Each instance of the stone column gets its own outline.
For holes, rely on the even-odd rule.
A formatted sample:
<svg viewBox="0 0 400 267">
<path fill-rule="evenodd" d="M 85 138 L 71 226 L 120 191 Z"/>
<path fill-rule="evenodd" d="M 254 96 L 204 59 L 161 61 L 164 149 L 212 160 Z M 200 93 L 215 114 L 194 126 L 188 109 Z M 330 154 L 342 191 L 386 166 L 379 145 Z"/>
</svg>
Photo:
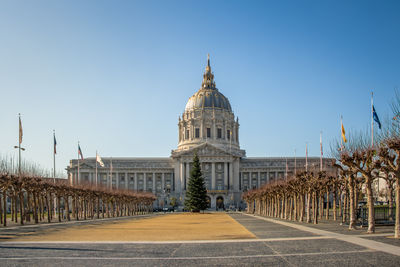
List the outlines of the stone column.
<svg viewBox="0 0 400 267">
<path fill-rule="evenodd" d="M 185 176 L 184 169 L 184 164 L 182 161 L 180 164 L 180 182 L 181 188 L 180 192 L 183 192 L 184 190 L 184 180 L 185 182 L 184 177 Z"/>
<path fill-rule="evenodd" d="M 148 173 L 143 173 L 143 191 L 146 191 L 147 185 L 146 179 L 148 178 L 146 178 L 147 174 Z"/>
<path fill-rule="evenodd" d="M 233 188 L 235 191 L 239 191 L 239 179 L 240 167 L 239 160 L 238 158 L 234 158 L 232 162 L 232 172 L 233 170 L 232 178 Z M 242 186 L 243 189 L 243 180 L 241 184 Z"/>
<path fill-rule="evenodd" d="M 163 171 L 162 176 L 162 192 L 164 192 L 165 188 L 165 174 Z"/>
<path fill-rule="evenodd" d="M 211 190 L 215 190 L 216 186 L 215 168 L 215 162 L 212 162 L 211 165 L 212 166 L 211 171 L 211 181 L 212 179 L 211 183 L 212 182 Z"/>
<path fill-rule="evenodd" d="M 125 189 L 128 189 L 129 183 L 129 181 L 128 172 L 125 172 Z"/>
<path fill-rule="evenodd" d="M 244 188 L 244 181 L 243 172 L 240 173 L 241 186 L 240 190 L 243 190 Z"/>
<path fill-rule="evenodd" d="M 110 173 L 108 181 L 108 185 L 109 189 L 112 189 L 112 181 L 113 175 L 114 174 Z"/>
<path fill-rule="evenodd" d="M 233 170 L 233 166 L 232 161 L 229 165 L 229 185 L 230 189 L 229 187 L 228 190 L 234 189 L 234 183 Z"/>
<path fill-rule="evenodd" d="M 227 164 L 228 166 L 227 162 L 224 162 L 224 190 L 227 190 L 228 188 L 228 168 Z"/>
<path fill-rule="evenodd" d="M 156 177 L 154 171 L 152 174 L 152 193 L 155 194 L 156 190 L 155 186 L 156 188 L 156 180 L 155 182 Z"/>
<path fill-rule="evenodd" d="M 200 136 L 199 136 L 201 140 L 203 140 L 204 132 L 204 119 L 202 119 L 201 122 L 199 132 L 200 130 Z M 203 116 L 203 111 L 202 113 L 202 118 Z"/>
<path fill-rule="evenodd" d="M 261 181 L 260 172 L 257 173 L 258 176 L 257 181 L 257 186 L 258 184 L 257 188 L 260 188 L 261 184 Z"/>
<path fill-rule="evenodd" d="M 138 181 L 137 172 L 135 172 L 134 175 L 134 190 L 138 190 Z"/>
<path fill-rule="evenodd" d="M 115 186 L 117 190 L 119 187 L 119 172 L 116 172 L 116 183 Z"/>
<path fill-rule="evenodd" d="M 171 190 L 177 193 L 180 192 L 180 184 L 181 186 L 180 179 L 180 164 L 179 160 L 176 160 L 175 164 L 174 162 L 174 171 L 172 177 L 171 176 L 172 181 Z"/>
<path fill-rule="evenodd" d="M 186 163 L 186 171 L 185 169 L 186 173 L 186 182 L 185 186 L 186 190 L 187 190 L 189 179 L 190 174 L 189 172 L 189 168 L 190 164 L 188 163 Z"/>
</svg>

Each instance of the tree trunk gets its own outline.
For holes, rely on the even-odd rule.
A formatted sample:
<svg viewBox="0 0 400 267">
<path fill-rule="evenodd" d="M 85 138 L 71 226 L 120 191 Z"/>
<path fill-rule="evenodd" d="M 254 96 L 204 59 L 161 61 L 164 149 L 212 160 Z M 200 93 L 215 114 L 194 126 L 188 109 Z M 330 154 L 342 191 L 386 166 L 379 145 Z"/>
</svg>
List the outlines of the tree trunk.
<svg viewBox="0 0 400 267">
<path fill-rule="evenodd" d="M 343 221 L 343 214 L 344 216 L 343 211 L 343 190 L 340 189 L 339 192 L 339 214 L 341 217 L 342 223 Z"/>
<path fill-rule="evenodd" d="M 305 195 L 301 193 L 300 196 L 300 201 L 299 205 L 300 211 L 300 215 L 298 220 L 299 222 L 303 222 L 305 209 L 304 196 Z"/>
<path fill-rule="evenodd" d="M 345 223 L 347 220 L 347 211 L 349 207 L 348 204 L 348 194 L 346 190 L 344 190 L 344 196 L 343 211 L 342 223 Z"/>
<path fill-rule="evenodd" d="M 56 198 L 57 202 L 57 206 L 58 220 L 60 222 L 62 221 L 62 217 L 60 204 L 61 202 L 60 200 L 61 198 L 59 194 L 57 194 Z"/>
<path fill-rule="evenodd" d="M 100 198 L 98 195 L 97 200 L 97 219 L 101 218 L 100 217 Z"/>
<path fill-rule="evenodd" d="M 332 203 L 333 207 L 333 220 L 335 221 L 337 220 L 337 216 L 336 203 L 337 197 L 336 188 L 334 188 L 333 193 L 333 199 Z"/>
<path fill-rule="evenodd" d="M 312 194 L 314 195 L 313 200 L 313 215 L 314 219 L 313 223 L 315 224 L 318 224 L 318 198 L 317 191 L 316 191 Z"/>
<path fill-rule="evenodd" d="M 102 199 L 101 203 L 102 201 L 102 218 L 106 217 L 105 216 L 105 209 L 104 200 Z"/>
<path fill-rule="evenodd" d="M 41 222 L 44 218 L 44 212 L 43 197 L 39 192 L 37 195 L 38 199 L 38 203 L 39 215 L 39 221 Z"/>
<path fill-rule="evenodd" d="M 35 192 L 31 194 L 33 194 L 33 213 L 35 224 L 39 223 L 38 213 L 37 196 Z"/>
<path fill-rule="evenodd" d="M 30 222 L 31 220 L 31 215 L 30 217 L 31 211 L 31 199 L 29 191 L 27 191 L 27 206 L 25 214 L 26 219 L 25 217 L 26 222 Z"/>
<path fill-rule="evenodd" d="M 350 211 L 349 210 L 350 214 L 349 229 L 349 230 L 353 230 L 356 229 L 356 215 L 354 207 L 354 180 L 353 178 L 349 178 L 349 189 Z"/>
<path fill-rule="evenodd" d="M 24 225 L 24 198 L 22 188 L 19 194 L 20 200 L 20 224 L 23 225 Z"/>
<path fill-rule="evenodd" d="M 319 206 L 318 211 L 319 219 L 322 220 L 323 216 L 323 210 L 324 212 L 323 205 L 323 192 L 322 189 L 320 194 L 317 195 L 319 195 L 318 200 L 318 202 L 319 200 L 318 205 L 319 203 L 318 208 Z"/>
<path fill-rule="evenodd" d="M 388 184 L 388 193 L 389 209 L 389 220 L 392 221 L 393 221 L 393 206 L 394 202 L 393 195 L 393 184 L 389 185 L 389 182 Z"/>
<path fill-rule="evenodd" d="M 69 222 L 71 220 L 70 215 L 69 199 L 69 195 L 67 194 L 65 194 L 64 197 L 65 207 L 66 217 Z"/>
<path fill-rule="evenodd" d="M 400 238 L 400 177 L 398 173 L 396 173 L 396 202 L 395 221 L 395 238 Z"/>
<path fill-rule="evenodd" d="M 367 233 L 375 233 L 375 223 L 374 204 L 372 186 L 372 177 L 368 177 L 366 180 L 367 197 L 368 209 L 368 229 Z"/>
<path fill-rule="evenodd" d="M 72 209 L 72 217 L 76 220 L 77 220 L 76 211 L 76 206 L 75 197 L 76 199 L 75 195 L 72 195 L 71 199 Z"/>
<path fill-rule="evenodd" d="M 45 196 L 47 209 L 48 224 L 49 223 L 51 222 L 51 210 L 50 201 L 51 197 L 49 197 L 49 194 L 46 194 L 46 198 Z"/>
<path fill-rule="evenodd" d="M 329 199 L 329 189 L 327 189 L 326 192 L 326 220 L 329 220 L 329 202 L 330 204 Z"/>
<path fill-rule="evenodd" d="M 4 215 L 3 226 L 7 226 L 7 191 L 8 190 L 4 189 L 3 194 L 3 206 L 5 213 L 4 211 Z"/>
<path fill-rule="evenodd" d="M 310 190 L 307 195 L 307 223 L 311 223 L 311 197 L 312 199 L 311 195 L 312 195 Z"/>
<path fill-rule="evenodd" d="M 16 192 L 14 192 L 13 201 L 13 219 L 15 223 L 18 223 L 18 206 L 17 208 L 18 203 L 17 199 Z"/>
</svg>

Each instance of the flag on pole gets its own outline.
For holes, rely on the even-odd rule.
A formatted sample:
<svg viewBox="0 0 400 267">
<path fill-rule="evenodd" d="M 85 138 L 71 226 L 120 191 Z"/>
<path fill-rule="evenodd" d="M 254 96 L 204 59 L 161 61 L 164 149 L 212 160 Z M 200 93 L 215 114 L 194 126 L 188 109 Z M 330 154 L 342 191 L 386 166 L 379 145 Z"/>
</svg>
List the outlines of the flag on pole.
<svg viewBox="0 0 400 267">
<path fill-rule="evenodd" d="M 323 156 L 323 152 L 322 137 L 322 131 L 320 134 L 320 143 L 321 157 Z"/>
<path fill-rule="evenodd" d="M 341 123 L 341 133 L 343 141 L 346 143 L 347 141 L 345 134 L 345 130 L 342 121 Z"/>
<path fill-rule="evenodd" d="M 21 118 L 19 115 L 19 144 L 23 143 L 22 142 L 23 136 L 23 132 Z"/>
<path fill-rule="evenodd" d="M 53 136 L 54 136 L 54 154 L 57 154 L 56 149 L 57 142 L 56 141 L 55 132 Z"/>
<path fill-rule="evenodd" d="M 96 162 L 98 162 L 101 167 L 104 167 L 105 166 L 101 158 L 97 153 L 96 155 Z"/>
<path fill-rule="evenodd" d="M 83 160 L 84 159 L 83 156 L 79 143 L 78 145 L 78 154 L 81 158 Z"/>
<path fill-rule="evenodd" d="M 381 129 L 381 123 L 375 109 L 373 105 L 372 104 L 373 113 L 373 117 L 374 121 L 378 124 L 379 129 Z"/>
</svg>

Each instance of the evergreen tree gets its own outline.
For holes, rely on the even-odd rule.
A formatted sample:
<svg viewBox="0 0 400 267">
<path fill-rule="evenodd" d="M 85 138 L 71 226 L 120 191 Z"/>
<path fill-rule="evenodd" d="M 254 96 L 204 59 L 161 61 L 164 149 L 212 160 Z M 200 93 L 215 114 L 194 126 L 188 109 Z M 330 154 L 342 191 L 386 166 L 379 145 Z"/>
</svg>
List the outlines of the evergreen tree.
<svg viewBox="0 0 400 267">
<path fill-rule="evenodd" d="M 201 171 L 200 162 L 196 152 L 193 159 L 193 164 L 189 179 L 188 187 L 185 198 L 185 209 L 189 210 L 193 212 L 197 212 L 207 209 L 208 205 L 207 200 L 207 192 L 203 176 Z"/>
</svg>

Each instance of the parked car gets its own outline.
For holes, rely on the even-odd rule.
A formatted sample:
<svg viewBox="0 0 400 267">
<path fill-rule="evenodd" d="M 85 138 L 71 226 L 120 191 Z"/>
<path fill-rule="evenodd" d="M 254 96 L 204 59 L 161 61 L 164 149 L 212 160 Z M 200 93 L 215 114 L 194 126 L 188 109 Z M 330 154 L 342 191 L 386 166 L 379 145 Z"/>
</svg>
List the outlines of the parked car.
<svg viewBox="0 0 400 267">
<path fill-rule="evenodd" d="M 173 207 L 164 207 L 162 210 L 165 212 L 173 212 L 174 211 Z"/>
</svg>

